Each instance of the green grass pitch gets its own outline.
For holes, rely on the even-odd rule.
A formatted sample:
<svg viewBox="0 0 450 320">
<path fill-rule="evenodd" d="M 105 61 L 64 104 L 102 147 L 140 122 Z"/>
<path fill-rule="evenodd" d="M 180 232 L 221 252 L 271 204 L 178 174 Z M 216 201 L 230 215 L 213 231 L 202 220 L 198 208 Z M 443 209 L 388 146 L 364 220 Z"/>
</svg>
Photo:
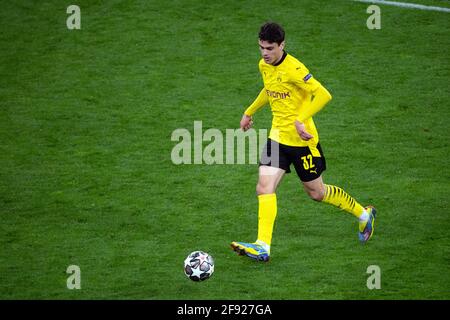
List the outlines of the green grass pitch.
<svg viewBox="0 0 450 320">
<path fill-rule="evenodd" d="M 381 30 L 369 30 L 366 26 L 368 4 L 349 1 L 150 1 L 76 1 L 81 9 L 81 30 L 66 29 L 69 1 L 20 1 L 2 2 L 0 44 L 0 299 L 450 299 L 449 141 L 450 97 L 450 13 L 381 6 Z M 285 26 L 287 51 L 300 59 L 333 95 L 331 103 L 315 117 L 328 166 L 324 181 L 340 186 L 362 203 L 376 205 L 379 214 L 373 239 L 364 247 L 357 241 L 357 221 L 348 214 L 308 199 L 294 173 L 286 176 L 278 191 L 278 210 L 270 263 L 260 264 L 234 254 L 229 247 L 230 241 L 254 241 L 257 230 L 257 200 L 255 194 L 258 165 L 176 165 L 171 162 L 172 132 L 179 127 L 192 131 L 194 121 L 202 121 L 203 128 L 236 129 L 244 109 L 254 100 L 262 85 L 257 66 L 259 55 L 256 36 L 260 25 L 270 19 Z M 183 259 L 193 250 L 206 250 L 216 259 L 215 274 L 207 282 L 193 283 L 183 273 Z M 81 270 L 81 290 L 69 290 L 66 285 L 68 265 L 78 265 Z M 368 290 L 368 266 L 377 264 L 381 271 L 381 289 Z M 267 107 L 255 116 L 255 129 L 270 128 L 271 113 Z M 450 7 L 449 1 L 422 1 L 412 2 Z"/>
</svg>

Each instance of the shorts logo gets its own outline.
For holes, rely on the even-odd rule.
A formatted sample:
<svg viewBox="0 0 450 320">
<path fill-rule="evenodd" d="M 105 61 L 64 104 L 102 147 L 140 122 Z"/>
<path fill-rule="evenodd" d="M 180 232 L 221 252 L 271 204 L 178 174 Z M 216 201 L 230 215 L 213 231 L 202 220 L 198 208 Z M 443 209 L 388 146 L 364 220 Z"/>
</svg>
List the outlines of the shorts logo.
<svg viewBox="0 0 450 320">
<path fill-rule="evenodd" d="M 306 75 L 303 79 L 304 82 L 307 82 L 312 76 L 312 74 L 310 73 Z"/>
</svg>

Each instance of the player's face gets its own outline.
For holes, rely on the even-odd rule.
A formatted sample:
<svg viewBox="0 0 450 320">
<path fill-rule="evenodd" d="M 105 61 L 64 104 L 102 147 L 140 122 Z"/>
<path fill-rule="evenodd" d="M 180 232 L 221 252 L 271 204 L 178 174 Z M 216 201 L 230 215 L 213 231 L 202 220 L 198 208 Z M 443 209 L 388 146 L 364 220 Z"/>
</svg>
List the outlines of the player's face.
<svg viewBox="0 0 450 320">
<path fill-rule="evenodd" d="M 259 40 L 259 44 L 260 50 L 262 57 L 266 63 L 270 64 L 274 64 L 278 62 L 281 58 L 283 54 L 284 46 L 284 40 L 279 46 L 277 42 L 273 43 L 263 40 Z"/>
</svg>

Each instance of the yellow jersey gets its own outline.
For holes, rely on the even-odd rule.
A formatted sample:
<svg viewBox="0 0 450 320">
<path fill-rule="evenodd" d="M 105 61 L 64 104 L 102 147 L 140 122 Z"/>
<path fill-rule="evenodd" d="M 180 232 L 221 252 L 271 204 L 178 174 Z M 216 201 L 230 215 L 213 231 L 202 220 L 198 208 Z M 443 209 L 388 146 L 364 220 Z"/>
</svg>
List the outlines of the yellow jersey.
<svg viewBox="0 0 450 320">
<path fill-rule="evenodd" d="M 308 141 L 302 140 L 298 134 L 294 123 L 303 109 L 311 102 L 314 97 L 313 92 L 321 86 L 319 82 L 313 78 L 308 69 L 298 60 L 285 52 L 279 62 L 275 65 L 267 64 L 262 58 L 259 63 L 259 69 L 263 79 L 264 87 L 260 94 L 253 104 L 245 111 L 245 114 L 251 116 L 260 108 L 269 101 L 273 117 L 269 138 L 283 144 L 290 146 L 308 146 L 315 151 L 319 138 L 317 130 L 312 117 L 304 120 L 305 128 L 307 132 L 314 136 Z"/>
</svg>

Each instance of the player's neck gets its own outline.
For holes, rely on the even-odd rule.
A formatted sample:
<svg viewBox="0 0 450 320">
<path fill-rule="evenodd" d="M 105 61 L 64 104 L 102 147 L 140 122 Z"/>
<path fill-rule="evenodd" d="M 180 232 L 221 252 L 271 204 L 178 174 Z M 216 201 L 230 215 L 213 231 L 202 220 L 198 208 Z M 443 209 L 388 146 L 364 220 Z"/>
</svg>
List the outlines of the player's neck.
<svg viewBox="0 0 450 320">
<path fill-rule="evenodd" d="M 283 62 L 287 55 L 287 54 L 283 49 L 283 53 L 279 59 L 278 58 L 276 62 L 271 65 L 276 66 L 277 66 L 281 64 Z"/>
</svg>

